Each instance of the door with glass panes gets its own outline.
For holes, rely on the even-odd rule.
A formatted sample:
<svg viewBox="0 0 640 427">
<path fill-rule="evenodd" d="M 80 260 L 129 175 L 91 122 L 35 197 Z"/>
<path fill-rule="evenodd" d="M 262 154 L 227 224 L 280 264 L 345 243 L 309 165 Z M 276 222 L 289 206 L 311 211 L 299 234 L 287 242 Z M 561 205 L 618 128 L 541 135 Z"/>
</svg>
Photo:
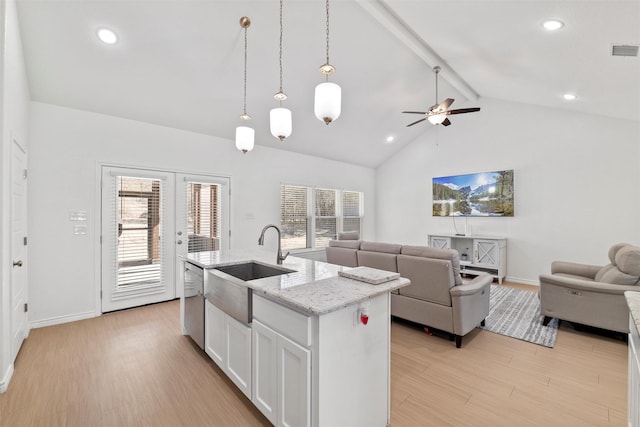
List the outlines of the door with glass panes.
<svg viewBox="0 0 640 427">
<path fill-rule="evenodd" d="M 220 249 L 228 246 L 228 179 L 205 176 L 188 176 L 172 172 L 110 167 L 104 166 L 102 173 L 102 281 L 101 288 L 102 312 L 106 312 L 174 299 L 181 295 L 183 284 L 181 262 L 177 256 L 184 256 L 189 252 Z"/>
</svg>

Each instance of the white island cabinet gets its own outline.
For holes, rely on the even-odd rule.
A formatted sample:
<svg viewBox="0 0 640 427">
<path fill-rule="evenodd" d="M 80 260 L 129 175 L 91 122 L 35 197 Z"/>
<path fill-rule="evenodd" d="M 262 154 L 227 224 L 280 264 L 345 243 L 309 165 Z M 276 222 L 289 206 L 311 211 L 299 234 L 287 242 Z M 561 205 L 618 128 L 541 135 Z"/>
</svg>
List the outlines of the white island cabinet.
<svg viewBox="0 0 640 427">
<path fill-rule="evenodd" d="M 640 321 L 640 292 L 634 292 L 626 291 L 625 295 L 629 308 L 630 315 L 628 344 L 628 427 L 640 427 L 640 337 L 638 332 Z"/>
<path fill-rule="evenodd" d="M 251 399 L 251 328 L 234 319 L 206 300 L 205 305 L 205 352 L 225 373 L 247 397 Z"/>
<path fill-rule="evenodd" d="M 307 316 L 264 298 L 254 295 L 253 346 L 253 402 L 273 424 L 280 426 L 333 426 L 340 425 L 383 426 L 389 423 L 389 294 L 383 294 L 368 301 L 369 320 L 365 326 L 358 320 L 358 304 L 320 316 Z"/>
<path fill-rule="evenodd" d="M 400 278 L 376 285 L 341 277 L 337 273 L 349 268 L 290 256 L 281 266 L 293 272 L 244 282 L 251 291 L 251 321 L 246 324 L 240 322 L 210 302 L 206 302 L 205 351 L 222 369 L 272 424 L 279 426 L 387 426 L 390 421 L 390 292 L 410 284 L 408 279 Z M 190 255 L 189 260 L 207 268 L 244 263 L 248 260 L 262 264 L 264 257 L 212 252 L 205 254 Z"/>
</svg>

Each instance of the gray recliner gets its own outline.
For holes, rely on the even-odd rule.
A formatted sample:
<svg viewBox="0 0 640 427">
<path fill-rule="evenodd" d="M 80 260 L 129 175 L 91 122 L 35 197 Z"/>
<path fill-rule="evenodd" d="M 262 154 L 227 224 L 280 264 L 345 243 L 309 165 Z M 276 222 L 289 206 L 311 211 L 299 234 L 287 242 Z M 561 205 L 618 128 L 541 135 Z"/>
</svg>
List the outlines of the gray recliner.
<svg viewBox="0 0 640 427">
<path fill-rule="evenodd" d="M 558 261 L 552 262 L 551 273 L 539 275 L 541 312 L 544 317 L 543 324 L 547 325 L 552 317 L 617 332 L 628 333 L 629 319 L 628 308 L 624 295 L 624 291 L 640 291 L 640 247 L 622 243 L 611 247 L 608 254 L 610 262 L 607 266 L 600 266 Z"/>
</svg>

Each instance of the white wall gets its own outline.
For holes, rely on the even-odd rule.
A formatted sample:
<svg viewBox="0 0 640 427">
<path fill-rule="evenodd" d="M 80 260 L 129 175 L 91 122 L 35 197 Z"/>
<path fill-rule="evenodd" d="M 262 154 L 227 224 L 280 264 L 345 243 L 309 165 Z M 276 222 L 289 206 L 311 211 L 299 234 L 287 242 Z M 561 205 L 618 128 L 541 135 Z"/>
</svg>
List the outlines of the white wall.
<svg viewBox="0 0 640 427">
<path fill-rule="evenodd" d="M 374 239 L 375 178 L 373 169 L 258 146 L 246 156 L 236 150 L 232 141 L 149 124 L 34 102 L 31 106 L 31 136 L 29 205 L 30 249 L 29 287 L 30 301 L 30 320 L 40 325 L 92 316 L 100 307 L 95 307 L 96 273 L 100 266 L 95 263 L 98 237 L 94 231 L 100 214 L 95 207 L 99 196 L 96 190 L 98 163 L 104 163 L 231 176 L 232 192 L 231 206 L 232 248 L 255 248 L 262 226 L 280 221 L 279 192 L 281 183 L 302 184 L 363 191 L 365 195 L 365 212 L 364 235 Z M 73 224 L 69 220 L 69 211 L 88 212 L 88 236 L 73 235 Z M 267 238 L 264 246 L 275 248 L 276 238 Z M 283 144 L 295 143 L 292 138 Z"/>
<path fill-rule="evenodd" d="M 402 243 L 426 244 L 426 234 L 437 232 L 454 233 L 452 218 L 433 217 L 431 213 L 431 179 L 435 177 L 508 169 L 515 169 L 515 216 L 511 218 L 468 218 L 474 234 L 501 235 L 508 238 L 507 277 L 514 281 L 537 284 L 539 273 L 549 272 L 551 260 L 559 259 L 598 264 L 607 264 L 607 251 L 614 242 L 640 243 L 640 222 L 637 215 L 640 210 L 640 123 L 530 106 L 522 104 L 484 99 L 481 112 L 452 117 L 452 126 L 426 128 L 424 134 L 376 169 L 376 235 L 378 240 Z M 455 221 L 461 231 L 464 226 L 464 218 Z"/>
<path fill-rule="evenodd" d="M 10 196 L 12 139 L 17 139 L 25 148 L 27 143 L 29 91 L 27 82 L 17 16 L 15 0 L 0 1 L 0 95 L 1 99 L 0 112 L 0 130 L 1 134 L 0 145 L 0 204 L 1 208 L 0 219 L 0 358 L 0 392 L 5 390 L 10 379 L 13 363 L 11 359 L 11 313 L 10 309 L 11 287 L 11 227 L 10 223 L 11 215 Z"/>
</svg>

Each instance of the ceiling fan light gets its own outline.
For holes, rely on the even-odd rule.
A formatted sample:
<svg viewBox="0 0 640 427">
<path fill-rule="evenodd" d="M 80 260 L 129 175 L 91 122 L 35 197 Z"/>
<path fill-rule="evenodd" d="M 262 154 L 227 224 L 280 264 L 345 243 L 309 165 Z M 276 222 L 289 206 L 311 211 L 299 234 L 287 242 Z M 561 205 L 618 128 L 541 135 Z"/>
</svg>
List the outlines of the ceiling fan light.
<svg viewBox="0 0 640 427">
<path fill-rule="evenodd" d="M 270 111 L 270 130 L 272 135 L 282 141 L 286 138 L 291 135 L 292 131 L 292 115 L 290 110 L 285 108 L 279 107 L 280 108 L 275 108 Z"/>
<path fill-rule="evenodd" d="M 316 116 L 319 120 L 324 121 L 327 125 L 338 118 L 341 112 L 341 89 L 339 85 L 331 82 L 325 82 L 317 85 L 315 89 L 314 112 Z"/>
<path fill-rule="evenodd" d="M 436 114 L 434 115 L 429 115 L 427 119 L 431 124 L 436 125 L 440 124 L 445 120 L 447 115 L 445 114 Z"/>
<path fill-rule="evenodd" d="M 246 154 L 246 153 L 254 148 L 254 138 L 255 132 L 253 128 L 245 126 L 240 126 L 236 128 L 236 133 L 235 142 L 236 148 Z"/>
</svg>

